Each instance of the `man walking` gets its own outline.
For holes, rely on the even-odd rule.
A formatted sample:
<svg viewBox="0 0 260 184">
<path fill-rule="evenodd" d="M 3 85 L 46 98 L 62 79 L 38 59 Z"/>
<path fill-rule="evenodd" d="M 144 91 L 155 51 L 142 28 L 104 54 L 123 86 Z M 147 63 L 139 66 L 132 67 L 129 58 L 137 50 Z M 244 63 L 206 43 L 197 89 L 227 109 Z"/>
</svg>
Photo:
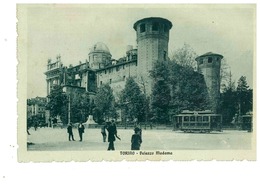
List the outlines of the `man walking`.
<svg viewBox="0 0 260 184">
<path fill-rule="evenodd" d="M 137 127 L 134 129 L 134 133 L 135 132 L 132 136 L 131 141 L 131 150 L 140 150 L 141 142 L 142 144 L 141 129 Z"/>
<path fill-rule="evenodd" d="M 80 141 L 82 141 L 82 136 L 84 132 L 85 127 L 84 126 L 82 123 L 82 121 L 78 126 L 79 138 L 80 136 Z"/>
<path fill-rule="evenodd" d="M 115 124 L 113 120 L 112 123 L 113 121 L 112 125 L 111 122 L 109 122 L 107 123 L 108 127 L 107 126 L 108 136 L 108 143 L 109 141 L 108 151 L 113 150 L 115 150 L 114 143 L 114 142 L 116 139 L 116 138 L 120 140 L 121 140 L 119 136 L 117 134 L 117 129 Z"/>
<path fill-rule="evenodd" d="M 67 128 L 67 132 L 69 135 L 69 140 L 70 142 L 72 137 L 73 142 L 74 140 L 75 142 L 72 129 L 72 125 L 73 124 L 69 123 Z"/>
<path fill-rule="evenodd" d="M 106 130 L 107 126 L 105 122 L 101 127 L 101 133 L 103 138 L 103 142 L 106 142 L 106 136 L 107 138 Z"/>
</svg>

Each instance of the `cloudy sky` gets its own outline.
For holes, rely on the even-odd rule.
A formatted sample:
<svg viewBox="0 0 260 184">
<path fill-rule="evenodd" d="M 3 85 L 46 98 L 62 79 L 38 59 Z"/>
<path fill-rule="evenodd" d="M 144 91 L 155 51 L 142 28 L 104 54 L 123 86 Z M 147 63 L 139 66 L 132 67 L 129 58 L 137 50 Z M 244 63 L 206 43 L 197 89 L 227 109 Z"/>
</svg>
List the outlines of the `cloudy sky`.
<svg viewBox="0 0 260 184">
<path fill-rule="evenodd" d="M 76 65 L 81 61 L 85 61 L 88 57 L 89 49 L 97 42 L 104 42 L 109 48 L 113 58 L 117 59 L 125 55 L 126 45 L 132 45 L 136 46 L 136 35 L 132 25 L 138 20 L 147 17 L 162 17 L 171 21 L 173 26 L 170 32 L 169 51 L 170 52 L 182 47 L 185 43 L 189 44 L 195 51 L 199 55 L 209 52 L 222 54 L 229 65 L 235 81 L 242 75 L 247 77 L 248 84 L 253 88 L 253 63 L 255 51 L 255 7 L 251 5 L 160 5 L 152 6 L 144 5 L 132 6 L 98 5 L 94 6 L 84 5 L 47 5 L 43 6 L 37 5 L 18 6 L 24 13 L 19 15 L 18 20 L 26 28 L 22 34 L 26 34 L 27 38 L 26 46 L 23 51 L 27 53 L 27 82 L 28 86 L 27 97 L 46 96 L 46 82 L 44 72 L 45 72 L 48 58 L 55 60 L 56 56 L 60 53 L 62 62 L 66 65 L 72 64 Z"/>
</svg>

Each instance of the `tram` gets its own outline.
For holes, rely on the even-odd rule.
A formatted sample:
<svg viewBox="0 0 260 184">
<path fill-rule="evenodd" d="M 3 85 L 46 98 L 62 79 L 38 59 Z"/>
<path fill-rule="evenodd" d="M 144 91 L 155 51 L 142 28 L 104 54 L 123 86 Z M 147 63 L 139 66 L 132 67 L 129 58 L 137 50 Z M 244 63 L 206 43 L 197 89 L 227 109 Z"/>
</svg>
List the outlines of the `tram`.
<svg viewBox="0 0 260 184">
<path fill-rule="evenodd" d="M 248 114 L 246 115 L 242 115 L 241 118 L 241 126 L 240 124 L 241 130 L 245 130 L 249 132 L 252 132 L 253 131 L 252 120 L 252 114 Z"/>
<path fill-rule="evenodd" d="M 222 131 L 222 115 L 218 114 L 215 114 L 208 110 L 202 111 L 191 111 L 185 110 L 180 113 L 180 114 L 172 116 L 174 130 L 180 130 L 186 132 L 204 132 L 209 133 L 212 131 Z"/>
</svg>

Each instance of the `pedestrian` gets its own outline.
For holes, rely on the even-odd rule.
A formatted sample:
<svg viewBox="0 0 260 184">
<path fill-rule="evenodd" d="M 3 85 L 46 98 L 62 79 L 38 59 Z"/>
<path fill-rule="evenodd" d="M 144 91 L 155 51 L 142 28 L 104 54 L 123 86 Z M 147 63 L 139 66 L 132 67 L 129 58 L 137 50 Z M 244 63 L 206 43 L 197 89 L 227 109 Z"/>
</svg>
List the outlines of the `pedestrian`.
<svg viewBox="0 0 260 184">
<path fill-rule="evenodd" d="M 106 130 L 107 126 L 106 123 L 102 123 L 104 124 L 101 126 L 101 133 L 103 138 L 103 142 L 106 142 L 106 136 L 107 138 Z"/>
<path fill-rule="evenodd" d="M 72 124 L 70 123 L 69 123 L 67 128 L 67 132 L 69 135 L 69 140 L 70 142 L 72 138 L 72 141 L 76 141 L 74 139 L 72 128 Z"/>
<path fill-rule="evenodd" d="M 56 125 L 57 123 L 57 118 L 55 116 L 53 119 L 53 124 Z"/>
<path fill-rule="evenodd" d="M 55 116 L 52 121 L 52 128 L 54 128 L 54 126 L 57 126 L 57 118 Z"/>
<path fill-rule="evenodd" d="M 135 132 L 132 136 L 131 141 L 131 150 L 140 150 L 141 142 L 142 144 L 142 138 L 140 134 L 141 134 L 141 129 L 137 127 L 134 129 L 134 133 Z"/>
<path fill-rule="evenodd" d="M 110 122 L 107 123 L 108 127 L 107 125 L 108 137 L 108 143 L 109 141 L 108 151 L 111 150 L 115 150 L 114 143 L 115 139 L 116 140 L 115 138 L 119 138 L 117 139 L 121 140 L 119 136 L 117 135 L 117 131 L 116 126 L 113 122 L 113 124 Z"/>
<path fill-rule="evenodd" d="M 133 121 L 134 123 L 135 128 L 136 127 L 138 123 L 138 119 L 136 118 L 135 117 Z"/>
<path fill-rule="evenodd" d="M 117 135 L 117 128 L 115 123 L 113 119 L 112 121 L 112 126 L 114 130 L 115 134 L 115 137 L 120 140 L 122 139 Z"/>
<path fill-rule="evenodd" d="M 37 130 L 38 126 L 38 120 L 36 118 L 34 121 L 34 126 L 35 132 Z"/>
<path fill-rule="evenodd" d="M 82 121 L 78 126 L 79 138 L 80 136 L 80 141 L 82 141 L 82 136 L 84 132 L 85 127 L 84 126 L 82 123 Z"/>
</svg>

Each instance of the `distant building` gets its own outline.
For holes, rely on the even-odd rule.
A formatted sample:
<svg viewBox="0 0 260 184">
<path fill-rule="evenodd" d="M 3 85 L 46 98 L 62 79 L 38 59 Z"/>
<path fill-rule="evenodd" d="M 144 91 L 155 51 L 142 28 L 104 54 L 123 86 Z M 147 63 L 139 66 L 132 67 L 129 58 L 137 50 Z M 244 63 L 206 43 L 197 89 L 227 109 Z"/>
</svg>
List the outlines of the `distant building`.
<svg viewBox="0 0 260 184">
<path fill-rule="evenodd" d="M 166 19 L 158 17 L 151 17 L 138 20 L 133 26 L 137 36 L 137 49 L 130 45 L 126 47 L 126 51 L 125 56 L 119 59 L 113 59 L 109 49 L 104 43 L 98 42 L 91 47 L 88 55 L 89 59 L 84 62 L 79 62 L 78 66 L 63 66 L 60 56 L 57 56 L 56 61 L 48 60 L 47 71 L 45 72 L 47 84 L 47 95 L 49 95 L 53 85 L 57 84 L 69 88 L 76 89 L 73 91 L 86 91 L 90 96 L 94 96 L 97 88 L 103 84 L 110 84 L 114 92 L 116 99 L 118 99 L 119 94 L 125 85 L 125 82 L 128 77 L 132 77 L 139 83 L 144 80 L 147 91 L 147 95 L 150 95 L 152 90 L 152 82 L 153 82 L 149 76 L 149 72 L 152 68 L 155 62 L 164 62 L 169 60 L 168 53 L 169 32 L 172 27 L 172 23 Z M 206 82 L 207 88 L 212 104 L 212 112 L 216 111 L 220 93 L 220 67 L 223 56 L 209 52 L 195 59 L 198 63 L 198 72 L 204 75 L 204 79 Z"/>
<path fill-rule="evenodd" d="M 45 108 L 47 100 L 45 97 L 37 97 L 35 98 L 27 99 L 27 117 L 29 118 L 33 116 L 37 116 L 43 118 L 45 117 Z"/>
</svg>

